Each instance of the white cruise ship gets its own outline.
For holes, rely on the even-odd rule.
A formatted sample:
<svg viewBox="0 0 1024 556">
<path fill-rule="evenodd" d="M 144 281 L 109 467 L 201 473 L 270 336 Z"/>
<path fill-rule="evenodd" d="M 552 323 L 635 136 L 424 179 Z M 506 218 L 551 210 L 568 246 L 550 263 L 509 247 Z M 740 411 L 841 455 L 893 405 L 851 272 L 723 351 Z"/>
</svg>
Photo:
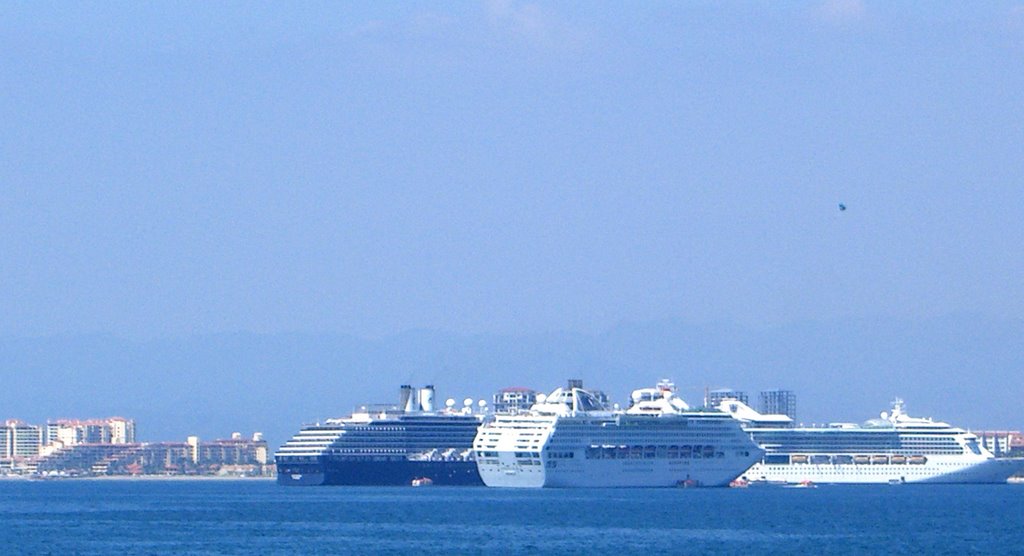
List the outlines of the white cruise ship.
<svg viewBox="0 0 1024 556">
<path fill-rule="evenodd" d="M 570 381 L 569 387 L 557 389 L 521 414 L 499 415 L 479 428 L 473 444 L 480 477 L 489 487 L 634 487 L 725 486 L 762 457 L 762 452 L 743 430 L 739 422 L 720 412 L 692 411 L 674 393 L 674 387 L 665 380 L 656 387 L 633 391 L 630 409 L 623 411 L 612 411 L 599 395 L 583 389 L 580 381 Z"/>
<path fill-rule="evenodd" d="M 930 419 L 912 417 L 904 413 L 902 400 L 895 400 L 892 410 L 862 424 L 838 423 L 820 427 L 793 427 L 789 417 L 782 415 L 762 415 L 737 399 L 725 399 L 718 408 L 736 418 L 765 451 L 764 457 L 743 474 L 741 478 L 754 482 L 783 483 L 1003 483 L 1024 465 L 1022 458 L 997 458 L 980 444 L 976 436 L 962 429 Z"/>
</svg>

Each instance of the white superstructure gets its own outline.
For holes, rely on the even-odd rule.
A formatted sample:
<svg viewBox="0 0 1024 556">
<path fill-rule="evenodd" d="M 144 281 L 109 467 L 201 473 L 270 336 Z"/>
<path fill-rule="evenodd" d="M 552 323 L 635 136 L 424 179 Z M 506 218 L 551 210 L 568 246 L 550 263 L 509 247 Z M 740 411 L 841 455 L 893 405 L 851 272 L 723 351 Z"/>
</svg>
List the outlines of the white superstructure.
<svg viewBox="0 0 1024 556">
<path fill-rule="evenodd" d="M 719 406 L 720 410 L 734 416 L 765 451 L 765 456 L 742 475 L 746 480 L 785 483 L 906 483 L 921 482 L 944 483 L 1003 483 L 1016 471 L 1024 467 L 1024 460 L 996 457 L 981 445 L 975 435 L 943 422 L 909 416 L 904 412 L 902 400 L 895 400 L 892 410 L 862 424 L 836 423 L 820 427 L 794 427 L 787 416 L 760 414 L 738 400 L 726 399 Z"/>
<path fill-rule="evenodd" d="M 631 407 L 625 411 L 613 411 L 594 394 L 573 383 L 567 388 L 559 388 L 537 402 L 528 412 L 512 415 L 496 415 L 494 420 L 481 426 L 474 441 L 477 466 L 485 485 L 493 487 L 632 487 L 725 486 L 761 457 L 762 452 L 743 431 L 739 422 L 722 413 L 690 411 L 684 402 L 675 396 L 672 384 L 664 381 L 656 387 L 633 391 Z"/>
</svg>

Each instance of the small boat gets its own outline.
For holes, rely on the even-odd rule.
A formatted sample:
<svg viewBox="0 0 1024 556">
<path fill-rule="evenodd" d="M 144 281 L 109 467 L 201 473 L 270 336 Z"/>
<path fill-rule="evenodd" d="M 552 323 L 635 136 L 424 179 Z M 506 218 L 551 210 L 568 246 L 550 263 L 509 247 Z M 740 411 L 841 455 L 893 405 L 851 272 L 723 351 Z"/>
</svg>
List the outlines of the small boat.
<svg viewBox="0 0 1024 556">
<path fill-rule="evenodd" d="M 894 464 L 904 464 L 908 461 L 907 460 L 906 456 L 899 455 L 895 455 L 891 457 L 891 463 Z"/>
<path fill-rule="evenodd" d="M 919 465 L 925 464 L 927 462 L 927 458 L 922 455 L 916 455 L 910 457 L 909 462 L 910 464 Z"/>
<path fill-rule="evenodd" d="M 890 463 L 888 457 L 883 455 L 875 455 L 877 456 L 872 456 L 871 461 L 872 464 L 877 464 L 881 465 Z"/>
<path fill-rule="evenodd" d="M 787 484 L 785 488 L 817 488 L 817 485 L 810 480 L 804 480 L 800 482 L 793 484 Z"/>
<path fill-rule="evenodd" d="M 859 464 L 866 464 L 870 463 L 870 457 L 866 455 L 858 455 L 854 456 L 854 463 Z"/>
<path fill-rule="evenodd" d="M 808 463 L 808 456 L 806 455 L 795 454 L 791 456 L 791 462 L 795 464 L 801 464 Z"/>
<path fill-rule="evenodd" d="M 730 482 L 729 485 L 730 488 L 745 488 L 749 487 L 750 483 L 749 481 L 743 478 L 739 478 Z"/>
<path fill-rule="evenodd" d="M 434 484 L 431 478 L 425 477 L 418 477 L 411 480 L 411 486 L 417 487 L 424 486 L 430 486 Z"/>
<path fill-rule="evenodd" d="M 682 488 L 695 488 L 699 486 L 699 482 L 693 479 L 684 479 L 686 480 L 681 480 L 676 483 L 676 486 Z"/>
</svg>

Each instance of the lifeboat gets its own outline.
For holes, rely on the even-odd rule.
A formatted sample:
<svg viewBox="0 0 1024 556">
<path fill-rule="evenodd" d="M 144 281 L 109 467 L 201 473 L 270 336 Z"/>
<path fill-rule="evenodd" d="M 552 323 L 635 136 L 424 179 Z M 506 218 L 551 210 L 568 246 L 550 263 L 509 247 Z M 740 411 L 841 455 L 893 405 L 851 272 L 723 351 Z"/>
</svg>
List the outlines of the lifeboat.
<svg viewBox="0 0 1024 556">
<path fill-rule="evenodd" d="M 791 463 L 799 464 L 803 464 L 808 463 L 808 455 L 801 455 L 791 455 Z"/>
<path fill-rule="evenodd" d="M 906 456 L 899 455 L 895 455 L 891 457 L 891 463 L 894 464 L 904 464 L 908 461 L 907 460 Z"/>
<path fill-rule="evenodd" d="M 853 459 L 855 464 L 866 464 L 870 463 L 870 457 L 866 455 L 856 455 Z"/>
<path fill-rule="evenodd" d="M 425 477 L 418 477 L 411 480 L 411 486 L 417 487 L 424 486 L 430 486 L 434 484 L 431 478 Z"/>
<path fill-rule="evenodd" d="M 927 458 L 922 455 L 916 455 L 909 458 L 909 464 L 920 465 L 927 463 Z"/>
<path fill-rule="evenodd" d="M 889 457 L 882 455 L 871 456 L 871 464 L 889 464 Z"/>
</svg>

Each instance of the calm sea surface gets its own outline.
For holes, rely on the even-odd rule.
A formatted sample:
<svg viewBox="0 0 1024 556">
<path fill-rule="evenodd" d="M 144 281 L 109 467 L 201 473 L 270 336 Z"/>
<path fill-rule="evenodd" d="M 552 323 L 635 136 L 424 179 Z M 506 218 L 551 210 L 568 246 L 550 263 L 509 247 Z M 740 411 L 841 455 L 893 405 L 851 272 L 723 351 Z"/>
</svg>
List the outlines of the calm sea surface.
<svg viewBox="0 0 1024 556">
<path fill-rule="evenodd" d="M 286 488 L 267 481 L 6 481 L 0 481 L 0 551 L 5 554 L 212 554 L 452 553 L 665 554 L 801 553 L 859 554 L 1024 553 L 1024 485 L 972 486 L 822 486 L 818 488 L 538 490 L 500 490 L 481 488 L 369 488 L 336 487 Z"/>
</svg>

